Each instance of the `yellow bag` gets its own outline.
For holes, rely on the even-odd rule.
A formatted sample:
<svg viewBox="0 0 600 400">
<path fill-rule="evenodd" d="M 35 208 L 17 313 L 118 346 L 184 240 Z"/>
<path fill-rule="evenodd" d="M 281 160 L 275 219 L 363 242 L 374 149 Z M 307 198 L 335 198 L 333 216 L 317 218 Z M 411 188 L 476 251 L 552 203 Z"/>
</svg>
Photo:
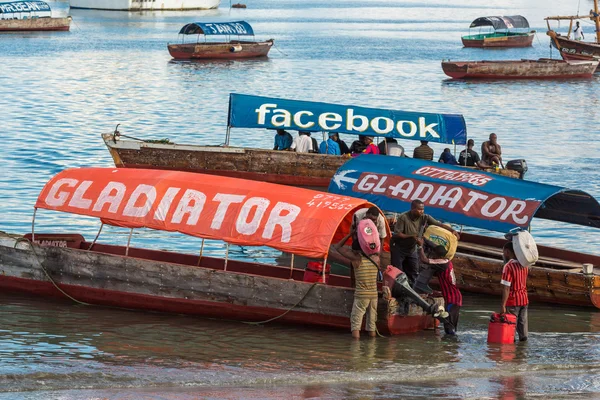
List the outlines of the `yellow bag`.
<svg viewBox="0 0 600 400">
<path fill-rule="evenodd" d="M 454 256 L 456 252 L 458 241 L 456 237 L 449 231 L 443 228 L 433 225 L 429 225 L 424 234 L 424 238 L 430 241 L 436 245 L 442 245 L 446 250 L 446 254 L 444 258 L 451 260 Z"/>
</svg>

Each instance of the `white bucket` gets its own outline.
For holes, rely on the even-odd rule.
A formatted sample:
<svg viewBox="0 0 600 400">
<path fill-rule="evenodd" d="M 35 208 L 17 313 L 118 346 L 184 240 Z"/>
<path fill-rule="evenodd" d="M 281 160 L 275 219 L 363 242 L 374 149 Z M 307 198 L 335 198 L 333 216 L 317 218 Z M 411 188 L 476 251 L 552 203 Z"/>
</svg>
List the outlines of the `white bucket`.
<svg viewBox="0 0 600 400">
<path fill-rule="evenodd" d="M 593 264 L 589 263 L 585 263 L 583 264 L 582 265 L 582 270 L 583 274 L 588 275 L 594 274 L 593 273 L 593 268 L 594 268 Z"/>
</svg>

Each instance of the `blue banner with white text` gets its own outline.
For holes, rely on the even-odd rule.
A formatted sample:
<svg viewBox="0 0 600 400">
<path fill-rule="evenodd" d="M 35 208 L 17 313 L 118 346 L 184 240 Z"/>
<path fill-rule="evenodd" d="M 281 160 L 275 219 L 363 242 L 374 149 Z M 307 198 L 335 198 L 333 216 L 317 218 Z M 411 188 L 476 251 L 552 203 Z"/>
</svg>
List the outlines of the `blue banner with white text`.
<svg viewBox="0 0 600 400">
<path fill-rule="evenodd" d="M 390 137 L 401 139 L 418 140 L 461 145 L 466 144 L 467 136 L 465 121 L 461 114 L 437 114 L 361 107 L 355 106 L 272 98 L 231 93 L 230 98 L 228 122 L 229 127 L 251 128 L 284 129 L 315 132 L 319 131 L 334 132 L 371 136 Z"/>
<path fill-rule="evenodd" d="M 51 11 L 50 5 L 45 2 L 39 1 L 19 1 L 15 2 L 0 2 L 0 14 L 17 13 L 28 12 L 26 13 L 34 12 L 47 11 Z"/>
</svg>

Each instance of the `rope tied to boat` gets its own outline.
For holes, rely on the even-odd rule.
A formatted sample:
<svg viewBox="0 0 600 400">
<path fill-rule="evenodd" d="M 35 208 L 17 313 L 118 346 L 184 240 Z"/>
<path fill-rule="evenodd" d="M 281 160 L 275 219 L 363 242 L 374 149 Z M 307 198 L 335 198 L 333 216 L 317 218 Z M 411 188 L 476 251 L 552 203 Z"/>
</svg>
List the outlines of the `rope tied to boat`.
<svg viewBox="0 0 600 400">
<path fill-rule="evenodd" d="M 116 138 L 118 137 L 122 137 L 138 141 L 147 143 L 168 144 L 175 144 L 172 142 L 167 138 L 159 139 L 142 139 L 122 134 L 118 131 L 118 126 L 121 124 L 117 124 L 112 136 L 113 142 L 116 143 Z"/>
<path fill-rule="evenodd" d="M 319 284 L 321 282 L 314 282 L 310 287 L 301 299 L 295 304 L 280 315 L 263 321 L 256 321 L 258 322 L 250 321 L 243 321 L 241 322 L 247 324 L 252 325 L 260 325 L 268 323 L 276 320 L 286 315 L 287 314 L 302 303 L 303 300 L 308 296 L 315 286 Z"/>
<path fill-rule="evenodd" d="M 48 279 L 58 291 L 68 298 L 77 303 L 83 305 L 89 306 L 93 305 L 76 299 L 67 293 L 62 289 L 58 285 L 43 265 L 35 249 L 34 243 L 30 240 L 24 237 L 20 237 L 15 240 L 14 248 L 16 249 L 18 244 L 21 242 L 25 242 L 29 244 L 36 259 L 36 260 L 41 267 L 44 273 Z"/>
</svg>

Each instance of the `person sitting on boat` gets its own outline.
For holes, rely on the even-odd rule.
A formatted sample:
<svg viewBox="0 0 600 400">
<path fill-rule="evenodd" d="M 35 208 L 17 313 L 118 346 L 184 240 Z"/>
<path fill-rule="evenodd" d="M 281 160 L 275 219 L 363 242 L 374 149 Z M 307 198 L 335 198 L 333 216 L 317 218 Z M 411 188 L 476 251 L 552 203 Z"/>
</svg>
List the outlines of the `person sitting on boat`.
<svg viewBox="0 0 600 400">
<path fill-rule="evenodd" d="M 363 318 L 366 314 L 365 328 L 369 336 L 376 337 L 377 304 L 378 300 L 377 278 L 380 271 L 379 245 L 380 239 L 375 226 L 371 220 L 361 220 L 356 231 L 352 230 L 341 241 L 331 247 L 330 256 L 351 267 L 353 272 L 355 292 L 351 316 L 351 330 L 353 338 L 359 339 Z M 351 236 L 353 240 L 351 248 L 344 245 Z M 367 240 L 359 240 L 358 235 L 359 229 L 363 237 L 368 236 Z"/>
<path fill-rule="evenodd" d="M 574 40 L 579 41 L 584 40 L 583 28 L 580 26 L 580 22 L 578 20 L 576 23 L 576 26 L 574 30 Z"/>
<path fill-rule="evenodd" d="M 309 152 L 312 153 L 319 153 L 319 146 L 317 140 L 311 136 L 311 132 L 309 131 L 301 131 L 303 132 L 307 133 L 305 134 L 310 138 L 312 145 L 312 150 Z"/>
<path fill-rule="evenodd" d="M 451 153 L 450 148 L 445 148 L 438 161 L 438 162 L 447 164 L 452 165 L 458 165 L 458 163 L 456 160 L 455 156 Z"/>
<path fill-rule="evenodd" d="M 502 161 L 502 155 L 501 146 L 497 142 L 497 135 L 494 133 L 490 133 L 489 140 L 482 143 L 481 151 L 482 153 L 482 161 L 486 166 L 499 165 L 504 168 Z"/>
<path fill-rule="evenodd" d="M 449 315 L 447 322 L 444 322 L 444 329 L 446 334 L 451 335 L 455 335 L 458 324 L 460 308 L 462 307 L 462 295 L 456 284 L 456 280 L 453 267 L 452 261 L 443 257 L 447 250 L 442 246 L 435 246 L 429 241 L 426 246 L 419 247 L 419 258 L 421 263 L 433 269 L 435 277 L 437 276 L 443 299 L 444 297 L 445 308 Z M 425 249 L 429 251 L 425 255 Z"/>
<path fill-rule="evenodd" d="M 397 156 L 400 157 L 404 156 L 404 148 L 398 144 L 396 139 L 391 137 L 386 137 L 384 141 L 381 142 L 378 146 L 380 154 L 383 155 Z"/>
<path fill-rule="evenodd" d="M 360 141 L 361 139 L 361 144 L 356 146 L 355 150 L 352 150 L 352 146 L 351 149 L 352 153 L 350 154 L 354 157 L 363 154 L 379 154 L 379 148 L 373 144 L 373 137 L 369 136 L 359 135 Z M 354 146 L 356 141 L 351 145 Z M 359 149 L 362 149 L 362 151 L 358 152 Z"/>
<path fill-rule="evenodd" d="M 477 166 L 480 161 L 480 157 L 479 157 L 478 153 L 473 150 L 474 144 L 475 144 L 473 139 L 469 139 L 467 142 L 467 149 L 461 151 L 459 157 L 458 164 L 462 166 L 468 166 L 472 167 Z"/>
<path fill-rule="evenodd" d="M 274 146 L 273 150 L 289 150 L 293 142 L 293 138 L 292 138 L 291 134 L 283 129 L 277 129 L 277 133 L 276 133 L 274 142 Z"/>
<path fill-rule="evenodd" d="M 338 134 L 334 132 L 330 132 L 328 140 L 322 142 L 319 148 L 319 153 L 323 154 L 336 155 L 341 155 L 340 147 L 339 146 L 335 139 L 338 135 Z"/>
<path fill-rule="evenodd" d="M 406 275 L 412 287 L 419 273 L 419 265 L 417 247 L 423 245 L 422 235 L 427 225 L 435 225 L 443 228 L 451 232 L 459 239 L 459 234 L 449 226 L 443 224 L 424 212 L 424 203 L 420 200 L 413 200 L 409 211 L 397 215 L 391 242 L 391 262 L 393 266 L 403 271 Z"/>
<path fill-rule="evenodd" d="M 290 147 L 290 149 L 295 151 L 299 153 L 307 153 L 312 152 L 313 148 L 312 143 L 312 139 L 307 131 L 298 131 L 298 137 L 294 139 L 293 143 Z"/>
<path fill-rule="evenodd" d="M 350 150 L 345 142 L 346 141 L 343 141 L 337 132 L 331 132 L 337 134 L 334 139 L 338 144 L 340 148 L 341 155 L 351 154 Z"/>
<path fill-rule="evenodd" d="M 429 161 L 433 161 L 434 151 L 429 145 L 428 147 L 428 141 L 422 140 L 421 145 L 415 148 L 413 152 L 413 158 L 418 159 L 431 160 Z"/>
<path fill-rule="evenodd" d="M 373 206 L 369 208 L 364 208 L 360 209 L 354 213 L 352 223 L 352 229 L 356 230 L 356 228 L 361 220 L 368 219 L 372 221 L 376 226 L 381 241 L 381 245 L 383 249 L 383 242 L 387 235 L 386 231 L 385 218 L 381 213 L 378 207 Z"/>
<path fill-rule="evenodd" d="M 365 149 L 366 149 L 367 145 L 365 142 L 365 138 L 368 136 L 363 135 L 359 135 L 359 139 L 354 141 L 351 145 L 350 147 L 350 151 L 353 156 L 360 154 L 362 154 Z"/>
<path fill-rule="evenodd" d="M 528 304 L 527 279 L 529 268 L 521 265 L 516 256 L 512 242 L 507 242 L 503 248 L 503 257 L 505 264 L 503 268 L 501 283 L 503 286 L 502 294 L 501 313 L 504 314 L 507 312 L 517 317 L 517 324 L 516 329 L 520 341 L 526 341 L 528 336 Z"/>
</svg>

